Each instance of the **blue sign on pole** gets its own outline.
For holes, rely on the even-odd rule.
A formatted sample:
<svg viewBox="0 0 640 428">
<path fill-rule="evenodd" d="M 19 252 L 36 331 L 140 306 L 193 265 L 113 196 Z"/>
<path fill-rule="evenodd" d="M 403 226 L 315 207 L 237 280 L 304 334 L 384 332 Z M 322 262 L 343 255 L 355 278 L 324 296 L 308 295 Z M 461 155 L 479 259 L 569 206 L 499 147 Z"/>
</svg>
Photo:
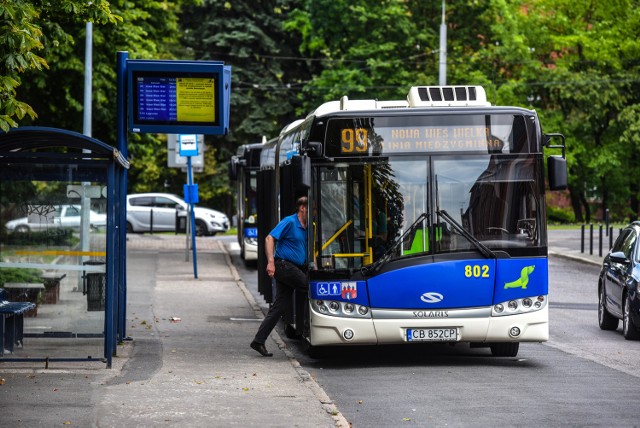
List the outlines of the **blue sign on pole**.
<svg viewBox="0 0 640 428">
<path fill-rule="evenodd" d="M 184 184 L 183 186 L 184 200 L 187 203 L 191 203 L 195 204 L 199 202 L 198 184 Z"/>
<path fill-rule="evenodd" d="M 180 134 L 178 136 L 179 152 L 180 156 L 186 157 L 189 156 L 198 156 L 198 139 L 196 134 Z"/>
</svg>

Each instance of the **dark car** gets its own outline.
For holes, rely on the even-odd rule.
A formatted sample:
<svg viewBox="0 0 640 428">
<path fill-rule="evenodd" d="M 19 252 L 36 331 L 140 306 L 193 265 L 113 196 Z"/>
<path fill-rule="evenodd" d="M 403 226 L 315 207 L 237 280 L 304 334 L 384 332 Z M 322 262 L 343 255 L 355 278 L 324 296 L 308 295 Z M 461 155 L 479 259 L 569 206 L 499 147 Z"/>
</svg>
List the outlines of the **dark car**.
<svg viewBox="0 0 640 428">
<path fill-rule="evenodd" d="M 623 321 L 623 336 L 628 340 L 636 340 L 640 338 L 640 238 L 640 221 L 635 221 L 624 228 L 610 251 L 604 259 L 602 269 L 599 277 L 598 290 L 599 298 L 598 315 L 599 325 L 602 330 L 616 330 L 620 319 Z"/>
</svg>

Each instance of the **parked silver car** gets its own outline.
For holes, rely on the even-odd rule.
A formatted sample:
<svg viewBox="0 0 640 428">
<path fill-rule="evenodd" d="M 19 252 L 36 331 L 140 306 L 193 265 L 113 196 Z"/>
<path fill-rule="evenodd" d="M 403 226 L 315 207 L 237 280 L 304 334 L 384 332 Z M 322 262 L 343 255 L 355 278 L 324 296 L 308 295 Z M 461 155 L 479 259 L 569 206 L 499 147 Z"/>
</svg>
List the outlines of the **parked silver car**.
<svg viewBox="0 0 640 428">
<path fill-rule="evenodd" d="M 187 211 L 187 203 L 177 195 L 164 193 L 141 193 L 127 195 L 127 233 L 150 232 L 152 227 L 154 232 L 167 231 L 176 231 L 176 221 L 183 222 Z M 224 213 L 211 209 L 194 206 L 195 220 L 195 231 L 197 236 L 214 235 L 219 232 L 226 232 L 229 228 L 229 219 Z"/>
<path fill-rule="evenodd" d="M 81 223 L 81 205 L 32 205 L 28 216 L 9 221 L 4 225 L 9 232 L 19 232 L 40 231 L 61 228 L 69 228 L 79 230 Z M 107 215 L 90 210 L 89 223 L 92 229 L 106 228 Z"/>
</svg>

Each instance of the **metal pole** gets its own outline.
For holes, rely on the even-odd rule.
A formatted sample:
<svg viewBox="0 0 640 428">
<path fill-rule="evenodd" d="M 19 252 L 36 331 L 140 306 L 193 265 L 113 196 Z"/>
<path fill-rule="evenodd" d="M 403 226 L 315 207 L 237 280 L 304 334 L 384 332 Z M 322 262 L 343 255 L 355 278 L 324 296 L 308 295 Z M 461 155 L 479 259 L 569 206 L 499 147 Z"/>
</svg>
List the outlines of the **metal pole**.
<svg viewBox="0 0 640 428">
<path fill-rule="evenodd" d="M 195 228 L 195 215 L 193 201 L 193 195 L 190 194 L 189 203 L 190 208 L 191 228 L 193 258 L 194 278 L 198 278 L 197 267 L 196 249 Z M 190 193 L 193 185 L 192 176 L 192 165 L 191 160 L 192 156 L 187 156 L 188 166 L 188 187 Z"/>
<path fill-rule="evenodd" d="M 446 85 L 447 77 L 446 79 L 447 69 L 447 30 L 445 20 L 445 0 L 442 0 L 442 22 L 440 28 L 440 38 L 439 61 L 439 85 L 443 86 Z"/>
<path fill-rule="evenodd" d="M 87 21 L 86 26 L 85 55 L 84 92 L 83 134 L 90 137 L 92 134 L 92 23 Z"/>
<path fill-rule="evenodd" d="M 187 203 L 187 210 L 185 214 L 185 240 L 186 238 L 185 247 L 185 261 L 188 262 L 189 260 L 189 249 L 190 251 L 189 238 L 191 229 L 190 216 L 190 209 L 191 205 Z M 187 169 L 187 184 L 189 181 L 189 174 Z"/>
<path fill-rule="evenodd" d="M 581 253 L 584 253 L 585 251 L 585 226 L 583 223 L 581 226 Z"/>
<path fill-rule="evenodd" d="M 92 22 L 86 22 L 85 51 L 84 93 L 83 122 L 83 134 L 89 137 L 92 137 Z M 89 252 L 90 248 L 90 199 L 86 195 L 86 189 L 91 183 L 87 182 L 83 182 L 83 191 L 80 197 L 81 210 L 80 247 L 82 252 Z M 80 256 L 80 265 L 88 260 L 88 256 Z M 78 289 L 80 289 L 81 282 L 81 278 L 78 278 Z M 83 153 L 91 153 L 91 150 L 83 149 Z"/>
<path fill-rule="evenodd" d="M 603 226 L 601 223 L 599 226 L 599 257 L 602 257 L 603 249 Z"/>
<path fill-rule="evenodd" d="M 609 229 L 609 242 L 608 251 L 611 250 L 611 249 L 613 245 L 613 226 L 610 226 Z"/>
<path fill-rule="evenodd" d="M 126 268 L 126 200 L 128 176 L 127 169 L 122 169 L 119 175 L 119 193 L 115 196 L 118 199 L 116 215 L 117 221 L 117 232 L 119 235 L 119 242 L 117 254 L 118 258 L 118 268 L 117 272 L 118 280 L 118 318 L 119 332 L 123 340 L 127 340 L 126 329 L 126 306 L 127 301 L 126 297 L 127 293 Z M 128 52 L 121 51 L 117 53 L 117 148 L 126 160 L 128 157 L 126 112 L 127 90 L 126 65 L 128 58 Z"/>
<path fill-rule="evenodd" d="M 590 228 L 590 255 L 593 255 L 593 225 L 591 222 L 589 226 Z"/>
</svg>

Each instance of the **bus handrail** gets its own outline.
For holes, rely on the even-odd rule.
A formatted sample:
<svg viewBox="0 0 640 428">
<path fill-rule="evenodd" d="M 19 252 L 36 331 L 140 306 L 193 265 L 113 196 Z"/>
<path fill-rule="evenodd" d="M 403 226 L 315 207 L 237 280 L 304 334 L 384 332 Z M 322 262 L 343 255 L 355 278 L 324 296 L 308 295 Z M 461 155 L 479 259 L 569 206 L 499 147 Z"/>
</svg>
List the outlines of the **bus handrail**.
<svg viewBox="0 0 640 428">
<path fill-rule="evenodd" d="M 353 219 L 350 219 L 342 226 L 325 242 L 321 248 L 322 251 L 324 251 L 345 229 L 353 223 Z M 317 258 L 318 254 L 317 250 L 315 255 Z"/>
</svg>

